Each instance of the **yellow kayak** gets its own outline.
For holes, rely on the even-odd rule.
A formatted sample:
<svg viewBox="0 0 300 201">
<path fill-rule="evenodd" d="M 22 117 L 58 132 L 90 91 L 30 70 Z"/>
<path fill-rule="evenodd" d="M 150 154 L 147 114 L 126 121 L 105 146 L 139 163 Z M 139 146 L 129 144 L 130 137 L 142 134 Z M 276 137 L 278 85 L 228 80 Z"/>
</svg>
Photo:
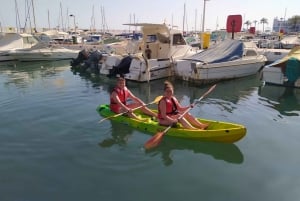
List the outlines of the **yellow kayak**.
<svg viewBox="0 0 300 201">
<path fill-rule="evenodd" d="M 176 127 L 170 128 L 166 134 L 168 136 L 183 138 L 194 140 L 207 141 L 219 142 L 228 143 L 233 143 L 243 138 L 246 134 L 246 127 L 242 125 L 234 123 L 218 121 L 210 120 L 199 118 L 201 122 L 210 124 L 206 130 L 195 129 L 186 129 L 179 125 L 178 123 Z M 117 122 L 125 124 L 131 127 L 136 128 L 142 131 L 145 131 L 154 135 L 158 132 L 164 131 L 167 128 L 158 124 L 157 120 L 154 120 L 147 116 L 140 113 L 138 109 L 134 112 L 142 119 L 135 119 L 122 115 L 117 116 L 109 119 Z M 105 104 L 101 104 L 97 108 L 98 113 L 105 118 L 110 117 L 116 114 L 110 110 L 109 105 Z"/>
</svg>

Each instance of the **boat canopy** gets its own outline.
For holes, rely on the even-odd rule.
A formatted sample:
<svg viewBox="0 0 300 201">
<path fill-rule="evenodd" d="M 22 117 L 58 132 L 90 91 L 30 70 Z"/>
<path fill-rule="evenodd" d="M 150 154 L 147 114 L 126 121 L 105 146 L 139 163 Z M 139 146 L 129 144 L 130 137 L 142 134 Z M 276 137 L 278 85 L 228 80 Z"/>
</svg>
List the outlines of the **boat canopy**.
<svg viewBox="0 0 300 201">
<path fill-rule="evenodd" d="M 189 60 L 202 62 L 207 63 L 217 63 L 235 60 L 241 58 L 243 55 L 243 48 L 244 50 L 243 42 L 236 40 L 226 40 L 213 47 L 201 52 L 186 58 L 183 59 L 185 60 Z"/>
<path fill-rule="evenodd" d="M 268 65 L 269 66 L 279 67 L 283 67 L 285 66 L 287 61 L 291 58 L 294 58 L 300 61 L 300 46 L 297 46 L 290 50 L 290 52 L 286 56 L 281 59 L 278 60 Z"/>
</svg>

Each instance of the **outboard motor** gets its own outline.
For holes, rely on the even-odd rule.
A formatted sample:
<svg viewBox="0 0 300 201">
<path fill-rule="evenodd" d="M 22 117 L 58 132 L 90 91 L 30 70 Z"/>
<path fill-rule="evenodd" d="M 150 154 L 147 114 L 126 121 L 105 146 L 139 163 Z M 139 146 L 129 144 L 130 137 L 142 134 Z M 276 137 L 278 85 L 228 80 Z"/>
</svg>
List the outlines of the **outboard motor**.
<svg viewBox="0 0 300 201">
<path fill-rule="evenodd" d="M 96 50 L 92 52 L 91 53 L 87 61 L 83 62 L 85 63 L 83 68 L 88 69 L 94 72 L 99 73 L 99 62 L 102 58 L 102 55 L 100 51 L 98 50 Z"/>
<path fill-rule="evenodd" d="M 116 76 L 118 73 L 121 77 L 125 76 L 123 75 L 129 73 L 129 69 L 131 64 L 132 58 L 133 60 L 132 56 L 129 55 L 129 56 L 123 58 L 118 66 L 113 66 L 113 67 L 110 71 L 108 77 Z"/>
<path fill-rule="evenodd" d="M 88 59 L 89 55 L 89 52 L 85 49 L 84 49 L 80 51 L 76 59 L 72 59 L 72 61 L 70 63 L 72 67 L 75 67 L 79 65 L 84 62 L 84 61 Z"/>
</svg>

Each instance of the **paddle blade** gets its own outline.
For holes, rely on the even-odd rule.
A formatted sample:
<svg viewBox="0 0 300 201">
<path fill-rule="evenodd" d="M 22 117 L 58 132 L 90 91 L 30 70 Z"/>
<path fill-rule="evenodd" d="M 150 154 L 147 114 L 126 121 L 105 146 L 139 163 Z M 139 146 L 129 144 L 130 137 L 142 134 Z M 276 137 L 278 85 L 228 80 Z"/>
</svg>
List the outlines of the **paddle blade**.
<svg viewBox="0 0 300 201">
<path fill-rule="evenodd" d="M 162 96 L 157 96 L 153 102 L 153 103 L 158 104 L 158 102 L 164 97 Z"/>
<path fill-rule="evenodd" d="M 159 145 L 162 140 L 164 133 L 165 132 L 159 132 L 151 138 L 144 144 L 144 148 L 147 149 L 151 149 Z"/>
</svg>

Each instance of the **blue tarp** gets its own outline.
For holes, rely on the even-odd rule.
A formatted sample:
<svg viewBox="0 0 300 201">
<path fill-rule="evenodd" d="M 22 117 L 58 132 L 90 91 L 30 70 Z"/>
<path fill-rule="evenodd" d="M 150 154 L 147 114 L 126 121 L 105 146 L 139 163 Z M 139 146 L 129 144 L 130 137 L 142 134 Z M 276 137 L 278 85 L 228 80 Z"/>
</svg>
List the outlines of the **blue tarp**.
<svg viewBox="0 0 300 201">
<path fill-rule="evenodd" d="M 235 60 L 241 58 L 243 55 L 243 42 L 236 40 L 226 40 L 219 43 L 219 44 L 212 48 L 210 48 L 206 50 L 196 54 L 190 57 L 185 58 L 184 60 L 189 60 L 202 62 L 209 63 L 217 63 Z"/>
</svg>

